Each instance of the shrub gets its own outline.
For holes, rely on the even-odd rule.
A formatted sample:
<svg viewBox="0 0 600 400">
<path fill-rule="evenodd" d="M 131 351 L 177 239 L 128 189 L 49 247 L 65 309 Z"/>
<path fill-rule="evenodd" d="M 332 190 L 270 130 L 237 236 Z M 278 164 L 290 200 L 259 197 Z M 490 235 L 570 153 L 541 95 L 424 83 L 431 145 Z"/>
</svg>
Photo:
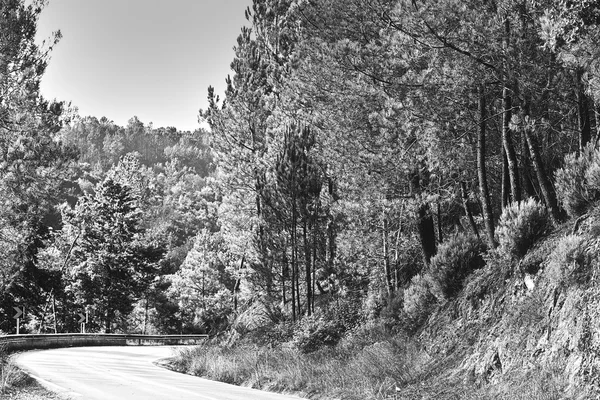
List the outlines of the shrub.
<svg viewBox="0 0 600 400">
<path fill-rule="evenodd" d="M 600 149 L 595 150 L 590 143 L 584 150 L 580 156 L 574 153 L 570 154 L 565 157 L 565 166 L 556 172 L 555 181 L 557 196 L 563 207 L 571 217 L 576 217 L 584 214 L 592 203 L 600 198 Z"/>
<path fill-rule="evenodd" d="M 439 248 L 437 253 L 431 260 L 430 274 L 434 284 L 434 293 L 438 299 L 454 297 L 462 288 L 464 279 L 473 271 L 480 268 L 485 264 L 482 255 L 486 250 L 486 244 L 476 237 L 461 234 L 442 244 Z"/>
<path fill-rule="evenodd" d="M 329 320 L 322 315 L 313 315 L 303 319 L 298 329 L 294 335 L 294 342 L 297 348 L 303 353 L 310 353 L 315 351 L 324 346 L 332 346 L 338 343 L 347 329 L 337 321 Z"/>
<path fill-rule="evenodd" d="M 552 225 L 549 216 L 545 207 L 534 199 L 531 198 L 524 201 L 514 203 L 505 208 L 498 223 L 497 234 L 500 246 L 499 250 L 504 253 L 518 258 L 523 257 L 536 241 L 547 234 L 551 231 Z"/>
<path fill-rule="evenodd" d="M 403 309 L 404 303 L 404 291 L 401 287 L 400 289 L 396 290 L 390 298 L 388 295 L 387 301 L 385 305 L 382 309 L 380 313 L 380 317 L 384 319 L 390 319 L 397 320 L 400 316 Z"/>
<path fill-rule="evenodd" d="M 360 312 L 359 300 L 351 298 L 342 298 L 331 304 L 324 310 L 318 310 L 312 315 L 304 318 L 299 322 L 297 330 L 294 335 L 294 343 L 299 350 L 304 353 L 310 353 L 319 349 L 324 346 L 332 346 L 336 345 L 346 332 L 354 328 L 363 321 Z"/>
<path fill-rule="evenodd" d="M 404 292 L 404 311 L 408 318 L 406 327 L 408 331 L 411 331 L 422 324 L 428 316 L 435 302 L 435 297 L 432 292 L 431 277 L 427 275 L 423 275 L 419 274 L 414 276 L 409 287 Z"/>
<path fill-rule="evenodd" d="M 362 349 L 373 344 L 390 340 L 394 337 L 396 332 L 394 328 L 397 323 L 394 319 L 379 318 L 374 320 L 369 320 L 346 333 L 342 339 L 338 344 L 336 348 L 339 351 L 345 351 L 353 354 Z"/>
<path fill-rule="evenodd" d="M 552 252 L 548 258 L 546 270 L 546 276 L 549 281 L 556 285 L 568 285 L 578 283 L 584 283 L 591 272 L 591 261 L 589 256 L 585 250 L 587 243 L 581 236 L 573 235 L 569 235 L 560 239 Z"/>
</svg>

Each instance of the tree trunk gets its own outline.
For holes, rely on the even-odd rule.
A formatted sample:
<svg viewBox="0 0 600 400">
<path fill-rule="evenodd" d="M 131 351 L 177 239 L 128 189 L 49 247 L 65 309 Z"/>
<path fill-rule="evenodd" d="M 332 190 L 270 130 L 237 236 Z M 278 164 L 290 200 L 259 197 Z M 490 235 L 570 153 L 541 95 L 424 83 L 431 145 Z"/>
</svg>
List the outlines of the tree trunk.
<svg viewBox="0 0 600 400">
<path fill-rule="evenodd" d="M 286 291 L 286 279 L 289 275 L 289 271 L 286 246 L 284 246 L 281 274 L 282 275 L 281 282 L 281 290 L 282 302 L 284 306 L 285 306 L 287 302 Z"/>
<path fill-rule="evenodd" d="M 327 213 L 328 215 L 326 232 L 327 230 L 326 260 L 328 273 L 331 273 L 333 270 L 336 253 L 336 241 L 335 243 L 336 229 L 335 222 L 333 217 L 331 214 L 331 206 Z M 332 179 L 329 179 L 328 186 L 328 191 L 333 203 L 334 202 L 337 201 L 338 197 L 337 191 L 337 187 L 335 183 Z"/>
<path fill-rule="evenodd" d="M 585 89 L 583 81 L 583 68 L 577 68 L 575 75 L 575 83 L 578 111 L 579 139 L 579 152 L 582 153 L 585 147 L 591 139 L 590 115 L 590 108 L 588 98 L 585 92 Z"/>
<path fill-rule="evenodd" d="M 594 119 L 596 122 L 596 145 L 598 142 L 599 139 L 600 141 L 600 107 L 597 102 L 594 105 Z"/>
<path fill-rule="evenodd" d="M 527 139 L 525 134 L 521 135 L 522 139 L 523 158 L 522 159 L 522 173 L 523 189 L 525 194 L 525 198 L 532 197 L 535 195 L 535 191 L 533 183 L 533 179 L 531 171 L 530 161 L 531 157 L 528 144 L 527 143 Z"/>
<path fill-rule="evenodd" d="M 305 274 L 306 296 L 306 312 L 309 317 L 311 314 L 311 302 L 312 296 L 311 292 L 312 288 L 311 275 L 311 250 L 309 245 L 308 236 L 308 226 L 307 217 L 305 216 L 303 224 L 303 239 L 305 262 Z"/>
<path fill-rule="evenodd" d="M 418 214 L 418 231 L 419 237 L 423 251 L 423 255 L 425 266 L 429 267 L 431 258 L 436 254 L 436 241 L 433 217 L 429 207 L 427 203 L 421 203 L 418 209 L 417 216 Z"/>
<path fill-rule="evenodd" d="M 505 85 L 503 89 L 503 108 L 502 131 L 502 139 L 507 159 L 511 193 L 511 202 L 517 202 L 521 201 L 521 197 L 520 184 L 518 170 L 518 163 L 510 131 L 509 123 L 512 117 L 512 100 L 509 92 L 509 88 Z"/>
<path fill-rule="evenodd" d="M 295 251 L 294 238 L 293 227 L 290 233 L 291 238 L 291 290 L 292 312 L 292 319 L 294 323 L 297 317 L 296 314 L 296 292 L 295 288 L 296 282 L 296 274 L 295 255 Z"/>
<path fill-rule="evenodd" d="M 144 318 L 142 331 L 142 335 L 145 335 L 146 333 L 148 316 L 149 306 L 149 302 L 147 298 L 145 299 Z"/>
<path fill-rule="evenodd" d="M 478 109 L 479 113 L 479 123 L 477 147 L 477 156 L 478 176 L 480 191 L 480 198 L 486 231 L 487 239 L 490 248 L 494 248 L 497 246 L 494 235 L 494 222 L 490 196 L 487 181 L 487 175 L 485 162 L 486 152 L 486 105 L 484 89 L 480 87 L 479 100 L 479 105 Z"/>
<path fill-rule="evenodd" d="M 391 298 L 394 290 L 392 279 L 392 274 L 390 265 L 389 244 L 389 225 L 387 217 L 384 214 L 383 221 L 383 230 L 382 234 L 383 244 L 383 262 L 385 278 L 388 296 Z"/>
<path fill-rule="evenodd" d="M 441 216 L 441 207 L 438 199 L 437 204 L 436 217 L 437 223 L 438 239 L 438 243 L 442 244 L 443 240 L 442 219 Z"/>
<path fill-rule="evenodd" d="M 54 295 L 52 297 L 52 305 L 53 319 L 53 323 L 54 333 L 57 334 L 57 323 L 56 304 L 56 299 Z"/>
<path fill-rule="evenodd" d="M 466 182 L 462 181 L 460 184 L 461 188 L 461 195 L 463 206 L 471 228 L 474 234 L 479 238 L 480 238 L 477 226 L 474 219 L 469 201 Z"/>
<path fill-rule="evenodd" d="M 510 202 L 510 183 L 508 163 L 506 152 L 504 148 L 504 144 L 502 142 L 502 147 L 501 152 L 503 161 L 502 176 L 502 183 L 501 181 L 502 187 L 502 209 L 506 208 Z"/>
<path fill-rule="evenodd" d="M 298 318 L 301 318 L 302 312 L 301 300 L 300 283 L 300 272 L 298 266 L 298 262 L 296 262 L 296 267 L 297 269 L 295 277 L 296 277 L 296 283 L 295 281 L 296 287 L 296 292 L 297 308 L 297 312 Z M 296 261 L 298 258 L 298 254 L 296 254 Z"/>
<path fill-rule="evenodd" d="M 563 219 L 557 202 L 556 195 L 548 178 L 545 172 L 541 158 L 535 144 L 535 140 L 530 130 L 527 127 L 524 131 L 527 141 L 537 177 L 545 204 L 549 211 L 552 219 L 556 222 L 559 222 Z"/>
<path fill-rule="evenodd" d="M 397 231 L 396 234 L 395 246 L 394 267 L 394 289 L 396 290 L 400 288 L 400 276 L 399 255 L 400 241 L 400 237 L 402 230 L 402 226 L 400 226 Z"/>
<path fill-rule="evenodd" d="M 105 316 L 105 322 L 104 320 L 105 326 L 105 333 L 112 333 L 111 324 L 112 326 L 112 310 L 108 309 L 107 310 Z"/>
<path fill-rule="evenodd" d="M 428 204 L 420 200 L 420 202 L 417 206 L 417 227 L 419 239 L 423 254 L 423 259 L 425 267 L 429 267 L 431 258 L 436 254 L 436 243 L 435 226 L 430 208 Z M 414 170 L 412 174 L 410 183 L 412 192 L 415 197 L 419 196 L 421 192 L 421 182 L 419 172 L 418 170 Z"/>
<path fill-rule="evenodd" d="M 315 310 L 315 299 L 316 285 L 317 255 L 317 236 L 318 224 L 316 218 L 312 225 L 312 268 L 311 266 L 312 274 L 312 296 L 311 300 L 312 314 Z"/>
</svg>

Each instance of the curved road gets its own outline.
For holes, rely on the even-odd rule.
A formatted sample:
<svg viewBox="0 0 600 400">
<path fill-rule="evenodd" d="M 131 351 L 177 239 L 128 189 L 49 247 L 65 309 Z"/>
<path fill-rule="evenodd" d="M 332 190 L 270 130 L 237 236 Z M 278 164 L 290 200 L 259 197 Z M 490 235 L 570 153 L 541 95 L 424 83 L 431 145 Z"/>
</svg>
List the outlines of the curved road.
<svg viewBox="0 0 600 400">
<path fill-rule="evenodd" d="M 73 399 L 98 400 L 173 400 L 177 399 L 188 400 L 273 400 L 300 399 L 296 397 L 271 393 L 226 384 L 178 373 L 160 367 L 152 363 L 160 359 L 172 356 L 174 352 L 173 347 L 163 346 L 144 346 L 140 347 L 88 347 L 30 351 L 15 356 L 16 364 L 35 378 L 47 388 Z"/>
</svg>

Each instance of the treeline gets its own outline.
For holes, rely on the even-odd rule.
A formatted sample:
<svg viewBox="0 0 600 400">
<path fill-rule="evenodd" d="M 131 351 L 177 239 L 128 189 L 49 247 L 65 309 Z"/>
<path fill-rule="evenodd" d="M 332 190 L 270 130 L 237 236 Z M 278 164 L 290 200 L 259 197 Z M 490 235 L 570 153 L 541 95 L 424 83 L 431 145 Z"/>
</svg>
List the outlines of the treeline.
<svg viewBox="0 0 600 400">
<path fill-rule="evenodd" d="M 73 117 L 54 133 L 62 151 L 57 176 L 44 208 L 32 223 L 38 228 L 27 237 L 3 235 L 3 290 L 0 305 L 3 315 L 1 329 L 6 332 L 14 331 L 13 307 L 26 307 L 24 332 L 71 332 L 79 330 L 79 314 L 89 314 L 87 331 L 180 332 L 210 330 L 192 317 L 184 318 L 185 309 L 179 306 L 180 292 L 171 289 L 173 277 L 194 245 L 195 237 L 205 231 L 218 231 L 216 212 L 219 197 L 211 187 L 209 176 L 213 168 L 205 131 L 179 132 L 175 128 L 155 129 L 132 117 L 127 127 L 121 127 L 105 119 Z M 22 225 L 4 227 L 5 235 L 21 233 Z M 16 217 L 17 211 L 7 210 L 3 217 Z M 30 254 L 22 254 L 21 246 L 32 246 Z M 44 176 L 32 177 L 32 182 L 42 184 Z M 17 187 L 6 182 L 11 189 L 27 191 L 27 187 Z M 29 263 L 28 268 L 21 268 L 22 263 Z"/>
<path fill-rule="evenodd" d="M 206 331 L 212 328 L 197 318 L 184 303 L 186 295 L 174 285 L 177 273 L 200 234 L 219 231 L 216 213 L 220 196 L 209 178 L 214 169 L 207 131 L 182 132 L 173 127 L 159 128 L 144 124 L 135 117 L 122 128 L 106 118 L 80 117 L 63 102 L 48 102 L 40 96 L 39 86 L 52 46 L 58 42 L 60 35 L 53 36 L 50 47 L 40 49 L 34 42 L 37 20 L 45 2 L 16 1 L 2 2 L 0 31 L 0 151 L 0 332 L 15 333 L 14 307 L 25 308 L 21 329 L 23 333 L 79 331 L 79 314 L 88 314 L 87 331 L 164 333 Z"/>
</svg>

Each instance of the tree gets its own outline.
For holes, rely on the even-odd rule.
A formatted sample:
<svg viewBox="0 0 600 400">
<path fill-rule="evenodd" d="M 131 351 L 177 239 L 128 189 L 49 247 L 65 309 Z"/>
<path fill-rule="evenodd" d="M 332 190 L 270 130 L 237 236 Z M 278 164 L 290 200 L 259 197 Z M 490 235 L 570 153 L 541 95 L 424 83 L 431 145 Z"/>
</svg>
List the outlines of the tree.
<svg viewBox="0 0 600 400">
<path fill-rule="evenodd" d="M 188 254 L 180 270 L 169 277 L 172 284 L 169 290 L 170 296 L 179 303 L 181 313 L 187 321 L 193 321 L 192 329 L 199 329 L 207 333 L 214 334 L 222 330 L 234 308 L 234 290 L 235 282 L 232 266 L 232 255 L 228 253 L 220 234 L 204 230 L 196 236 L 193 248 Z"/>
<path fill-rule="evenodd" d="M 73 251 L 73 266 L 70 270 L 70 290 L 75 298 L 75 302 L 83 307 L 91 306 L 95 308 L 94 314 L 102 321 L 97 323 L 107 333 L 113 332 L 114 324 L 123 321 L 132 310 L 134 302 L 141 296 L 156 274 L 157 264 L 163 253 L 159 245 L 145 242 L 140 224 L 141 211 L 130 187 L 118 183 L 108 178 L 96 186 L 95 193 L 84 196 L 71 214 L 67 216 L 67 220 L 81 235 Z"/>
<path fill-rule="evenodd" d="M 14 305 L 25 303 L 33 310 L 43 301 L 43 294 L 57 281 L 36 265 L 36 256 L 49 236 L 50 228 L 58 228 L 60 219 L 54 207 L 62 195 L 60 187 L 68 174 L 69 167 L 77 154 L 71 149 L 65 148 L 57 139 L 57 133 L 66 117 L 64 113 L 65 105 L 59 102 L 50 102 L 42 98 L 39 92 L 40 80 L 46 68 L 50 51 L 60 38 L 60 33 L 55 34 L 46 48 L 40 49 L 34 42 L 38 19 L 45 1 L 8 0 L 0 2 L 0 260 L 0 320 L 7 321 Z M 9 329 L 2 324 L 0 329 Z"/>
</svg>

